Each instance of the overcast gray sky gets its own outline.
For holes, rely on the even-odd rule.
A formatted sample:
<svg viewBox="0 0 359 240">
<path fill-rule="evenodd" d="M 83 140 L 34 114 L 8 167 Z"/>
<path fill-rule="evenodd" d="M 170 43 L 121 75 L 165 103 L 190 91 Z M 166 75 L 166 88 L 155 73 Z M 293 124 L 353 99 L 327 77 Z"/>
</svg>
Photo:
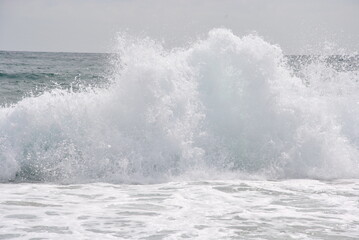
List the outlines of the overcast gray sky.
<svg viewBox="0 0 359 240">
<path fill-rule="evenodd" d="M 359 0 L 0 0 L 0 50 L 53 51 L 86 52 L 106 52 L 111 50 L 116 32 L 125 31 L 133 35 L 148 36 L 165 42 L 165 46 L 170 47 L 183 45 L 190 40 L 205 36 L 208 31 L 213 28 L 223 27 L 231 29 L 235 34 L 244 35 L 255 32 L 269 42 L 280 45 L 286 54 L 312 53 L 331 44 L 350 52 L 359 51 Z"/>
</svg>

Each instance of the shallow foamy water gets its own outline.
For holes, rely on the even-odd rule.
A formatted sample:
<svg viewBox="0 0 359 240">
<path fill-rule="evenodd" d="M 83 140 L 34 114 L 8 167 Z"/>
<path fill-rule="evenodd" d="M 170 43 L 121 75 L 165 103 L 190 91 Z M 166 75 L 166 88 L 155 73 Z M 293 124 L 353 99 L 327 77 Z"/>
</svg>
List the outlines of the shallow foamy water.
<svg viewBox="0 0 359 240">
<path fill-rule="evenodd" d="M 338 180 L 329 182 L 308 180 L 263 181 L 233 180 L 228 181 L 174 182 L 151 185 L 119 185 L 103 183 L 65 185 L 24 183 L 20 184 L 1 184 L 0 209 L 0 239 L 149 239 L 216 239 L 220 238 L 231 239 L 359 239 L 359 180 Z"/>
</svg>

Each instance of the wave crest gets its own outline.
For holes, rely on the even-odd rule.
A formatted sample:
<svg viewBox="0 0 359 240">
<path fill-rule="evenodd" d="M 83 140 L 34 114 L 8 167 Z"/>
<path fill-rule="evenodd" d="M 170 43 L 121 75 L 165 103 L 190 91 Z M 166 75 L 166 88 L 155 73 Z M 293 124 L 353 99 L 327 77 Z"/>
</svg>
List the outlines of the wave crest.
<svg viewBox="0 0 359 240">
<path fill-rule="evenodd" d="M 270 178 L 355 178 L 359 177 L 358 162 L 359 131 L 356 123 L 359 115 L 358 82 L 358 72 L 340 72 L 321 64 L 307 66 L 301 73 L 301 77 L 296 77 L 288 66 L 280 48 L 266 42 L 258 36 L 247 36 L 240 38 L 227 29 L 216 29 L 209 32 L 208 38 L 197 42 L 185 49 L 166 50 L 159 44 L 149 39 L 136 39 L 120 35 L 116 56 L 113 60 L 116 70 L 108 87 L 85 89 L 79 92 L 56 90 L 49 91 L 37 97 L 27 97 L 11 107 L 0 108 L 0 180 L 77 182 L 82 181 L 151 182 L 166 181 L 177 177 L 190 176 L 194 178 L 212 177 L 216 174 L 247 175 L 263 175 Z"/>
</svg>

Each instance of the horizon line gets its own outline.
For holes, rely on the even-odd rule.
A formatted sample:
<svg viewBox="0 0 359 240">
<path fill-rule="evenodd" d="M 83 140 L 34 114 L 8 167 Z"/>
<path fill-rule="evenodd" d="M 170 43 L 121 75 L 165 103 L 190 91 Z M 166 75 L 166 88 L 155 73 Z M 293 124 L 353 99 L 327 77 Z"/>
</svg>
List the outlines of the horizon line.
<svg viewBox="0 0 359 240">
<path fill-rule="evenodd" d="M 56 53 L 75 54 L 117 54 L 114 52 L 82 52 L 64 51 L 45 51 L 27 50 L 4 50 L 0 49 L 0 52 L 17 52 L 36 53 Z M 319 54 L 318 54 L 283 54 L 283 56 L 323 56 Z M 359 56 L 357 53 L 352 55 L 350 54 L 329 54 L 326 56 Z M 322 54 L 324 55 L 326 54 Z"/>
</svg>

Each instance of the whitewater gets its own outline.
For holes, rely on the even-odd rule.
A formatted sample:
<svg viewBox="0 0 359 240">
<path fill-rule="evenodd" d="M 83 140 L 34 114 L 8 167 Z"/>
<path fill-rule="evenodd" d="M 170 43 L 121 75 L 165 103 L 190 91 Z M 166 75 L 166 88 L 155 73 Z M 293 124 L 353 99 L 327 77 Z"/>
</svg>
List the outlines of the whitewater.
<svg viewBox="0 0 359 240">
<path fill-rule="evenodd" d="M 359 69 L 357 56 L 334 56 L 323 55 L 298 58 L 285 56 L 279 46 L 270 44 L 257 35 L 237 36 L 227 29 L 213 29 L 206 38 L 188 43 L 185 47 L 169 49 L 149 38 L 135 38 L 124 33 L 118 34 L 116 50 L 104 59 L 72 54 L 64 55 L 59 54 L 1 53 L 0 76 L 2 80 L 0 116 L 0 239 L 193 239 L 359 239 Z M 42 62 L 56 62 L 52 68 L 41 68 Z M 76 78 L 64 78 L 64 71 L 76 73 Z M 10 69 L 19 60 L 18 70 Z M 106 62 L 108 71 L 102 67 Z"/>
</svg>

